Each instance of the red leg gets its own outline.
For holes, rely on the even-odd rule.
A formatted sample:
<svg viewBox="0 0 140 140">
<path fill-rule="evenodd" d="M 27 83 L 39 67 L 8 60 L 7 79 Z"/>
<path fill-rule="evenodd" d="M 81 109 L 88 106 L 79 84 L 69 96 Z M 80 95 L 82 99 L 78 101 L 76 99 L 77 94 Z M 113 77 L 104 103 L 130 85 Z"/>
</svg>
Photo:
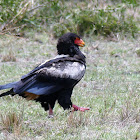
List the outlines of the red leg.
<svg viewBox="0 0 140 140">
<path fill-rule="evenodd" d="M 79 107 L 73 104 L 72 106 L 74 109 L 74 111 L 78 111 L 78 110 L 83 112 L 87 110 L 90 110 L 90 108 Z"/>
<path fill-rule="evenodd" d="M 47 117 L 52 118 L 53 116 L 53 110 L 49 104 L 49 116 Z"/>
</svg>

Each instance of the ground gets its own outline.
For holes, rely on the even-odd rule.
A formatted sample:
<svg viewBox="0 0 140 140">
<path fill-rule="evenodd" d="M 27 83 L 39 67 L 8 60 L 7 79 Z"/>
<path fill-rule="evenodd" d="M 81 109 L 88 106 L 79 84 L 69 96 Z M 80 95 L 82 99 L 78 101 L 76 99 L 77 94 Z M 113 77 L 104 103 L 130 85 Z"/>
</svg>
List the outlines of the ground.
<svg viewBox="0 0 140 140">
<path fill-rule="evenodd" d="M 28 139 L 35 140 L 46 140 L 44 139 L 57 140 L 61 139 L 70 140 L 111 140 L 125 140 L 140 139 L 140 57 L 136 54 L 140 44 L 138 39 L 119 39 L 111 41 L 106 39 L 90 38 L 84 37 L 83 40 L 87 43 L 85 47 L 81 49 L 85 54 L 87 58 L 87 68 L 85 76 L 75 88 L 72 96 L 72 100 L 74 104 L 85 107 L 90 107 L 90 110 L 85 112 L 78 112 L 71 113 L 68 111 L 64 111 L 57 103 L 54 109 L 55 118 L 48 118 L 46 113 L 39 103 L 36 103 L 32 101 L 27 101 L 17 96 L 13 97 L 9 96 L 0 98 L 0 140 L 4 139 L 13 140 L 13 139 L 20 140 Z M 53 58 L 56 54 L 56 46 L 57 40 L 49 36 L 45 33 L 29 33 L 26 38 L 14 37 L 9 35 L 5 36 L 0 36 L 0 84 L 3 84 L 19 80 L 21 76 L 27 73 L 31 70 L 38 64 L 44 61 L 44 60 Z"/>
</svg>

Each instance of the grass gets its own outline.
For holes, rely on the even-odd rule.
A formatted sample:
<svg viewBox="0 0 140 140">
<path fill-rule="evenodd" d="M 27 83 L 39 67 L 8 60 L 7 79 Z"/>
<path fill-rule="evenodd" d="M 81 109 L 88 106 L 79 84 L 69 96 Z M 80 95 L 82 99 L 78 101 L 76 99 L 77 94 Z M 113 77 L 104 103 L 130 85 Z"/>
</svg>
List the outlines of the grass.
<svg viewBox="0 0 140 140">
<path fill-rule="evenodd" d="M 125 140 L 140 139 L 140 66 L 140 58 L 137 53 L 139 45 L 139 40 L 129 39 L 120 40 L 116 42 L 103 40 L 96 38 L 83 38 L 86 43 L 86 47 L 81 50 L 86 54 L 87 60 L 87 70 L 85 76 L 75 88 L 72 98 L 73 103 L 85 107 L 90 107 L 90 111 L 84 112 L 86 113 L 78 112 L 71 113 L 68 111 L 64 111 L 57 103 L 54 109 L 55 114 L 54 118 L 48 118 L 46 113 L 39 103 L 36 103 L 32 101 L 27 101 L 18 96 L 12 97 L 9 96 L 0 98 L 0 139 L 15 139 L 19 140 L 23 139 L 43 140 L 48 139 L 53 140 L 58 139 L 64 139 L 68 140 L 72 139 L 77 140 L 86 140 L 90 139 L 99 140 Z M 10 82 L 19 80 L 21 76 L 29 72 L 34 67 L 45 60 L 53 57 L 56 55 L 56 51 L 55 47 L 57 42 L 55 38 L 49 37 L 44 33 L 38 33 L 30 32 L 25 35 L 30 37 L 26 38 L 22 38 L 10 36 L 0 36 L 0 76 L 1 74 L 0 84 L 4 84 Z M 4 119 L 9 114 L 10 118 L 14 116 L 14 121 L 8 126 L 12 126 L 15 122 L 19 128 L 18 132 L 13 129 L 7 130 L 2 126 L 7 125 Z M 13 62 L 10 61 L 2 62 L 3 57 L 9 54 L 10 50 L 12 55 L 17 59 Z M 22 120 L 19 124 L 16 120 Z"/>
</svg>

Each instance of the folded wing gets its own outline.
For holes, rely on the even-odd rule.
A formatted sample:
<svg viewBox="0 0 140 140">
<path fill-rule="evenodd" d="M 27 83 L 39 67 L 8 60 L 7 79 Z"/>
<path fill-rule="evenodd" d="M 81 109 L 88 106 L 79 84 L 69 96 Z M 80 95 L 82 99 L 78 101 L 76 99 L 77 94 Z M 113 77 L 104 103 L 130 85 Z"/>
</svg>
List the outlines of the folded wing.
<svg viewBox="0 0 140 140">
<path fill-rule="evenodd" d="M 77 84 L 78 82 L 83 76 L 85 72 L 85 65 L 76 60 L 72 59 L 72 60 L 67 57 L 60 58 L 52 60 L 42 64 L 37 67 L 32 71 L 28 74 L 22 77 L 22 79 L 14 86 L 13 91 L 18 94 L 22 94 L 23 92 L 27 92 L 32 93 L 38 95 L 48 95 L 52 93 L 54 93 L 66 88 L 70 88 Z"/>
</svg>

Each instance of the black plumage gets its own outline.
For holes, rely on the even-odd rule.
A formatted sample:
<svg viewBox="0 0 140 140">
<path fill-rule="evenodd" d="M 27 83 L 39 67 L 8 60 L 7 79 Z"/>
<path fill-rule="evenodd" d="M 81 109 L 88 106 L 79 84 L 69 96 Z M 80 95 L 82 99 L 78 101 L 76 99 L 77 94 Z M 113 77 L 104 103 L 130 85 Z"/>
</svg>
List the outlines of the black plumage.
<svg viewBox="0 0 140 140">
<path fill-rule="evenodd" d="M 6 92 L 1 94 L 0 97 L 8 95 L 14 95 L 18 94 L 18 95 L 28 99 L 29 100 L 34 100 L 41 103 L 42 106 L 46 111 L 49 110 L 49 115 L 53 114 L 52 108 L 53 110 L 56 100 L 64 109 L 68 109 L 72 107 L 75 109 L 73 110 L 79 110 L 84 111 L 90 109 L 88 108 L 82 108 L 72 104 L 71 99 L 72 92 L 75 85 L 81 80 L 84 75 L 86 67 L 85 57 L 83 53 L 80 51 L 79 46 L 83 47 L 85 44 L 81 38 L 77 35 L 73 33 L 68 33 L 63 35 L 63 36 L 59 38 L 57 46 L 58 56 L 57 56 L 53 59 L 45 62 L 39 65 L 34 69 L 26 75 L 22 76 L 21 80 L 19 81 L 0 86 L 0 90 L 10 88 L 10 90 Z"/>
</svg>

